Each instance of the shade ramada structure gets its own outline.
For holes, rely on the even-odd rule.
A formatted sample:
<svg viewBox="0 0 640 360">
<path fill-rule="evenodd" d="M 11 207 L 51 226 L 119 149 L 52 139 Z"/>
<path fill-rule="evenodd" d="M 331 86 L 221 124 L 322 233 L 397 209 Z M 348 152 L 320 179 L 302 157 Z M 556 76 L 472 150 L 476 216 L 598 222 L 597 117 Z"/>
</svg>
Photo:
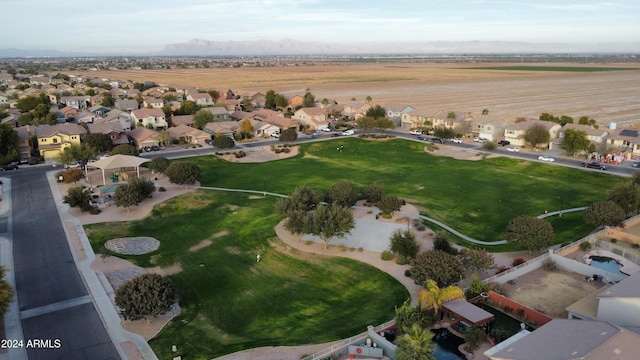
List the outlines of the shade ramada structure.
<svg viewBox="0 0 640 360">
<path fill-rule="evenodd" d="M 446 302 L 442 304 L 442 309 L 447 312 L 463 321 L 467 324 L 475 328 L 484 326 L 494 320 L 494 315 L 487 311 L 479 307 L 464 300 L 459 299 Z"/>
<path fill-rule="evenodd" d="M 91 167 L 98 168 L 102 170 L 103 185 L 106 185 L 105 174 L 105 170 L 111 169 L 130 168 L 135 168 L 138 178 L 140 175 L 140 171 L 139 169 L 142 164 L 150 161 L 150 159 L 135 156 L 123 155 L 118 154 L 110 157 L 103 158 L 95 162 L 87 164 L 87 167 Z"/>
</svg>

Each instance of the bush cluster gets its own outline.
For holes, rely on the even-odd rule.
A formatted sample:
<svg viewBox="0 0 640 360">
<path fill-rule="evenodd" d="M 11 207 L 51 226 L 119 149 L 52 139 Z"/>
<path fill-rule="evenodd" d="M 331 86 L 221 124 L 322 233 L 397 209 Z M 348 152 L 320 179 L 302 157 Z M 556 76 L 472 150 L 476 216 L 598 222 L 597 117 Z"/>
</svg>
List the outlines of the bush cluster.
<svg viewBox="0 0 640 360">
<path fill-rule="evenodd" d="M 526 262 L 526 260 L 522 258 L 514 258 L 512 261 L 512 265 L 513 267 L 517 266 Z"/>
<path fill-rule="evenodd" d="M 62 182 L 66 183 L 66 184 L 70 183 L 74 183 L 84 178 L 84 172 L 80 169 L 67 169 L 69 170 L 62 171 L 56 174 L 57 179 L 60 179 L 60 176 L 62 176 Z"/>
<path fill-rule="evenodd" d="M 389 261 L 393 259 L 393 255 L 391 251 L 386 250 L 381 253 L 381 259 L 385 261 Z"/>
<path fill-rule="evenodd" d="M 247 156 L 245 152 L 243 151 L 237 151 L 239 152 L 235 152 L 235 158 L 242 158 Z"/>
</svg>

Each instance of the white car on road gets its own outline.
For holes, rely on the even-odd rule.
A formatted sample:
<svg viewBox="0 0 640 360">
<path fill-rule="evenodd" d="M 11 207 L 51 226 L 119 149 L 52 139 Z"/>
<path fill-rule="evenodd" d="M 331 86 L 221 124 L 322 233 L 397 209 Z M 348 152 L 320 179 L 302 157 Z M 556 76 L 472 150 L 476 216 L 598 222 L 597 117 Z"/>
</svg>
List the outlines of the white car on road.
<svg viewBox="0 0 640 360">
<path fill-rule="evenodd" d="M 538 160 L 548 162 L 553 162 L 556 160 L 552 157 L 546 156 L 544 155 L 542 155 L 538 157 Z"/>
<path fill-rule="evenodd" d="M 343 136 L 354 135 L 355 133 L 355 131 L 351 129 L 347 130 L 344 130 L 342 133 Z"/>
<path fill-rule="evenodd" d="M 451 142 L 456 143 L 463 143 L 462 139 L 458 138 L 453 138 L 455 139 L 451 139 Z"/>
<path fill-rule="evenodd" d="M 520 149 L 516 147 L 510 147 L 506 149 L 508 150 L 506 151 L 513 152 L 520 152 Z"/>
<path fill-rule="evenodd" d="M 411 129 L 409 133 L 412 135 L 418 135 L 422 134 L 422 131 L 418 129 L 413 129 L 412 131 Z"/>
</svg>

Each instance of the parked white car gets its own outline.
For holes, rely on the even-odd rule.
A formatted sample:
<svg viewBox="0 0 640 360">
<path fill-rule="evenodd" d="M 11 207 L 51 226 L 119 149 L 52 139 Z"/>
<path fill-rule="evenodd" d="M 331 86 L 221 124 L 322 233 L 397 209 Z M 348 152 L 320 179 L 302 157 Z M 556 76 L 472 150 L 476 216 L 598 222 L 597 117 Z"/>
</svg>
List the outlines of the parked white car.
<svg viewBox="0 0 640 360">
<path fill-rule="evenodd" d="M 553 162 L 556 160 L 552 157 L 546 156 L 544 155 L 542 155 L 538 157 L 538 160 L 548 162 Z"/>
<path fill-rule="evenodd" d="M 412 135 L 418 135 L 422 134 L 422 131 L 418 129 L 414 129 L 409 131 L 409 133 Z"/>
<path fill-rule="evenodd" d="M 331 132 L 332 130 L 332 129 L 328 127 L 325 127 L 321 129 L 322 131 L 327 132 Z"/>
<path fill-rule="evenodd" d="M 278 132 L 272 132 L 270 136 L 275 138 L 279 138 L 280 137 L 280 133 Z"/>
<path fill-rule="evenodd" d="M 351 129 L 347 130 L 344 130 L 342 133 L 343 136 L 354 135 L 355 133 L 355 131 Z"/>
<path fill-rule="evenodd" d="M 513 152 L 520 152 L 520 149 L 516 147 L 510 147 L 506 149 L 508 150 L 506 151 Z"/>
<path fill-rule="evenodd" d="M 450 140 L 452 141 L 450 142 L 457 143 L 463 143 L 462 139 L 458 138 L 454 138 Z"/>
</svg>

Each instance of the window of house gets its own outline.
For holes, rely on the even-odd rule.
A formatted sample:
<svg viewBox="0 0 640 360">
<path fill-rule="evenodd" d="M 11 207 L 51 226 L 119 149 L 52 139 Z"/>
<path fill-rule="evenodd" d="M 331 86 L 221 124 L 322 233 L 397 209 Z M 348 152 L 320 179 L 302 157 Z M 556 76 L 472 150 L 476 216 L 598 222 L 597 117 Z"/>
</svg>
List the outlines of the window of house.
<svg viewBox="0 0 640 360">
<path fill-rule="evenodd" d="M 52 141 L 54 144 L 58 142 L 57 140 L 59 140 L 57 138 L 53 138 Z"/>
</svg>

